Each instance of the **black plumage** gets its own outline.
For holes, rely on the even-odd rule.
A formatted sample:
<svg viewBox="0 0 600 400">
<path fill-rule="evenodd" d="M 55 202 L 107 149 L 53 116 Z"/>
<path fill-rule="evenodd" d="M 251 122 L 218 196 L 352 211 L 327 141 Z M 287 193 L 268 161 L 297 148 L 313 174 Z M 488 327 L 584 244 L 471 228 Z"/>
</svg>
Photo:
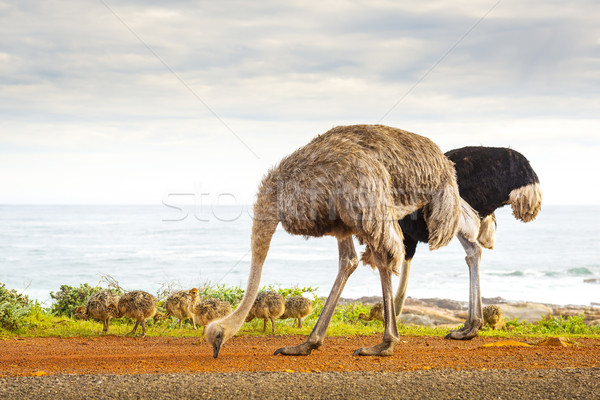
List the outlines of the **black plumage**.
<svg viewBox="0 0 600 400">
<path fill-rule="evenodd" d="M 530 165 L 528 160 L 520 153 L 508 148 L 484 147 L 465 147 L 444 153 L 455 165 L 460 195 L 470 206 L 478 212 L 481 218 L 488 216 L 508 202 L 510 192 L 515 189 L 540 182 L 537 175 Z"/>
<path fill-rule="evenodd" d="M 528 161 L 521 153 L 508 148 L 486 147 L 465 147 L 449 151 L 445 154 L 455 165 L 460 195 L 479 215 L 482 219 L 494 213 L 495 210 L 509 203 L 510 194 L 513 190 L 530 185 L 539 183 L 538 177 Z M 399 221 L 402 230 L 405 236 L 406 259 L 413 259 L 418 241 L 427 243 L 429 235 L 422 208 Z"/>
</svg>

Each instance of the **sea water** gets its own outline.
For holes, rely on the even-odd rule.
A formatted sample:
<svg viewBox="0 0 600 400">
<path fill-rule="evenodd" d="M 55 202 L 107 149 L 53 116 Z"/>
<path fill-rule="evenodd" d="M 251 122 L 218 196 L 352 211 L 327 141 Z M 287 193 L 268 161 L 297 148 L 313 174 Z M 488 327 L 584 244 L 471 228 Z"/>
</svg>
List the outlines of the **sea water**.
<svg viewBox="0 0 600 400">
<path fill-rule="evenodd" d="M 106 285 L 105 276 L 111 276 L 126 290 L 140 289 L 155 293 L 162 287 L 189 288 L 209 283 L 245 287 L 249 271 L 250 258 L 251 206 L 201 206 L 177 207 L 164 205 L 150 206 L 72 206 L 0 205 L 0 282 L 48 305 L 51 303 L 50 292 L 59 290 L 62 284 L 74 286 L 84 283 Z M 600 206 L 544 206 L 536 220 L 527 224 L 514 220 L 508 206 L 497 211 L 497 242 L 494 250 L 484 250 L 481 265 L 481 287 L 483 297 L 500 297 L 510 300 L 561 304 L 598 305 L 600 297 Z M 337 243 L 333 237 L 313 238 L 293 237 L 278 227 L 263 269 L 261 284 L 279 287 L 314 287 L 319 295 L 327 296 L 337 273 Z M 469 276 L 463 249 L 455 238 L 449 246 L 432 252 L 422 243 L 413 261 L 407 295 L 418 298 L 446 298 L 467 302 Z M 378 272 L 361 265 L 350 278 L 342 294 L 346 298 L 382 295 Z"/>
</svg>

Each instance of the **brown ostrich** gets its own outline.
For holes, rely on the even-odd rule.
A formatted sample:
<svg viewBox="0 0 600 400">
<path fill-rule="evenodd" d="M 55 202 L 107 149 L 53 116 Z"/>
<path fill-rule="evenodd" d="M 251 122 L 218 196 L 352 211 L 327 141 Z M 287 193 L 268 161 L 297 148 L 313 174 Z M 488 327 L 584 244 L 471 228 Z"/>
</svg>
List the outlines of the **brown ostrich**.
<svg viewBox="0 0 600 400">
<path fill-rule="evenodd" d="M 366 321 L 378 320 L 383 322 L 384 320 L 383 309 L 383 305 L 380 301 L 371 307 L 369 312 L 369 316 L 367 317 L 364 313 L 360 313 L 359 315 L 359 319 Z"/>
<path fill-rule="evenodd" d="M 232 308 L 229 302 L 214 298 L 207 298 L 197 303 L 191 308 L 194 324 L 197 324 L 203 327 L 202 335 L 203 335 L 207 324 L 216 319 L 222 318 L 232 313 Z"/>
<path fill-rule="evenodd" d="M 483 316 L 484 324 L 486 324 L 493 330 L 499 329 L 500 330 L 504 329 L 506 325 L 501 309 L 496 305 L 490 305 L 483 308 Z"/>
<path fill-rule="evenodd" d="M 165 303 L 166 313 L 164 316 L 160 315 L 160 319 L 166 318 L 173 316 L 179 320 L 179 328 L 180 330 L 185 319 L 189 319 L 192 321 L 193 329 L 197 329 L 195 323 L 193 316 L 193 308 L 198 302 L 199 298 L 198 293 L 198 289 L 194 288 L 188 291 L 179 291 L 172 294 L 166 299 Z M 156 315 L 154 319 L 157 319 Z"/>
<path fill-rule="evenodd" d="M 278 318 L 283 319 L 294 318 L 298 321 L 297 327 L 302 329 L 302 319 L 309 315 L 313 311 L 313 307 L 312 302 L 308 299 L 302 296 L 291 296 L 286 299 L 285 304 L 285 309 L 283 314 Z"/>
<path fill-rule="evenodd" d="M 286 355 L 306 355 L 322 344 L 331 318 L 347 279 L 357 267 L 359 262 L 353 243 L 353 235 L 367 245 L 361 261 L 378 269 L 382 285 L 385 326 L 382 343 L 372 347 L 357 349 L 356 355 L 391 355 L 399 337 L 395 319 L 392 283 L 392 273 L 398 273 L 404 256 L 403 234 L 397 221 L 422 207 L 426 208 L 426 219 L 430 229 L 429 244 L 432 250 L 448 244 L 457 232 L 460 223 L 461 205 L 453 165 L 433 142 L 424 137 L 398 129 L 380 125 L 357 125 L 336 127 L 318 136 L 306 145 L 285 158 L 264 177 L 259 187 L 255 204 L 251 242 L 252 254 L 251 267 L 245 295 L 237 309 L 228 317 L 212 322 L 207 328 L 207 339 L 213 348 L 213 356 L 217 357 L 221 346 L 239 330 L 252 306 L 259 288 L 261 271 L 269 249 L 271 239 L 280 221 L 287 233 L 317 237 L 328 235 L 337 237 L 339 254 L 338 274 L 322 312 L 308 339 L 300 345 L 280 348 L 274 353 Z"/>
<path fill-rule="evenodd" d="M 108 332 L 110 320 L 113 316 L 109 309 L 110 304 L 116 307 L 119 300 L 119 296 L 111 291 L 109 290 L 103 290 L 91 296 L 87 301 L 85 307 L 81 306 L 76 309 L 74 316 L 78 318 L 87 319 L 93 318 L 94 319 L 103 321 L 103 332 Z"/>
<path fill-rule="evenodd" d="M 144 291 L 136 290 L 124 294 L 120 299 L 116 308 L 113 306 L 109 307 L 114 316 L 118 318 L 124 316 L 137 321 L 132 331 L 125 335 L 134 335 L 140 323 L 142 327 L 142 337 L 146 335 L 146 319 L 152 318 L 156 314 L 157 302 L 156 298 L 152 295 Z"/>
<path fill-rule="evenodd" d="M 282 295 L 273 291 L 263 291 L 258 294 L 254 303 L 247 316 L 245 321 L 249 322 L 256 318 L 263 319 L 263 332 L 266 332 L 266 328 L 267 320 L 270 319 L 272 327 L 272 332 L 275 332 L 275 320 L 283 315 L 285 308 L 285 303 Z"/>
</svg>

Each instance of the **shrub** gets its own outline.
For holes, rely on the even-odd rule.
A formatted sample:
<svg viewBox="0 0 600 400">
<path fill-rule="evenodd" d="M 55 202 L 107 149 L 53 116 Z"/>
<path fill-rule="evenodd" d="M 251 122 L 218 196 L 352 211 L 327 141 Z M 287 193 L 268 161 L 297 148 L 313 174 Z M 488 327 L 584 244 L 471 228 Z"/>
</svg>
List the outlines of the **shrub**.
<svg viewBox="0 0 600 400">
<path fill-rule="evenodd" d="M 214 286 L 208 282 L 199 288 L 199 297 L 210 297 L 217 298 L 221 300 L 228 301 L 232 306 L 236 306 L 240 302 L 244 295 L 244 290 L 236 286 L 231 287 L 227 287 L 223 284 L 220 285 L 218 284 Z"/>
<path fill-rule="evenodd" d="M 319 288 L 306 287 L 302 288 L 296 287 L 292 287 L 294 288 L 278 288 L 277 290 L 285 299 L 289 296 L 301 296 L 305 293 L 307 293 L 312 294 L 313 298 L 317 298 L 316 292 Z"/>
<path fill-rule="evenodd" d="M 28 296 L 17 293 L 14 289 L 7 289 L 5 284 L 0 283 L 0 327 L 10 330 L 13 330 L 17 328 L 23 323 L 23 319 L 30 313 L 30 302 Z"/>
<path fill-rule="evenodd" d="M 51 298 L 56 301 L 51 306 L 50 311 L 53 315 L 60 316 L 62 315 L 71 316 L 74 311 L 74 309 L 80 306 L 85 306 L 87 299 L 92 295 L 104 289 L 97 286 L 93 287 L 86 283 L 78 285 L 80 287 L 74 287 L 67 285 L 61 285 L 60 291 L 50 293 Z"/>
</svg>

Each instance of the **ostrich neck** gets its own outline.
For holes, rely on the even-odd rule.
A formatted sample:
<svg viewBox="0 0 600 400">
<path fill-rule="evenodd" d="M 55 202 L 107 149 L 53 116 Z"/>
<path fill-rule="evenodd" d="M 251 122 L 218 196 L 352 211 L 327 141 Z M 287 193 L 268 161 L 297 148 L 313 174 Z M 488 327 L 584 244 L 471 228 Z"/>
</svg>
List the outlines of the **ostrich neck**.
<svg viewBox="0 0 600 400">
<path fill-rule="evenodd" d="M 244 322 L 247 315 L 253 305 L 257 295 L 260 283 L 262 268 L 270 246 L 271 239 L 279 221 L 272 219 L 255 220 L 253 225 L 252 238 L 252 258 L 250 271 L 246 289 L 244 296 L 240 304 L 228 319 L 228 322 L 233 329 L 234 333 L 239 329 Z"/>
</svg>

